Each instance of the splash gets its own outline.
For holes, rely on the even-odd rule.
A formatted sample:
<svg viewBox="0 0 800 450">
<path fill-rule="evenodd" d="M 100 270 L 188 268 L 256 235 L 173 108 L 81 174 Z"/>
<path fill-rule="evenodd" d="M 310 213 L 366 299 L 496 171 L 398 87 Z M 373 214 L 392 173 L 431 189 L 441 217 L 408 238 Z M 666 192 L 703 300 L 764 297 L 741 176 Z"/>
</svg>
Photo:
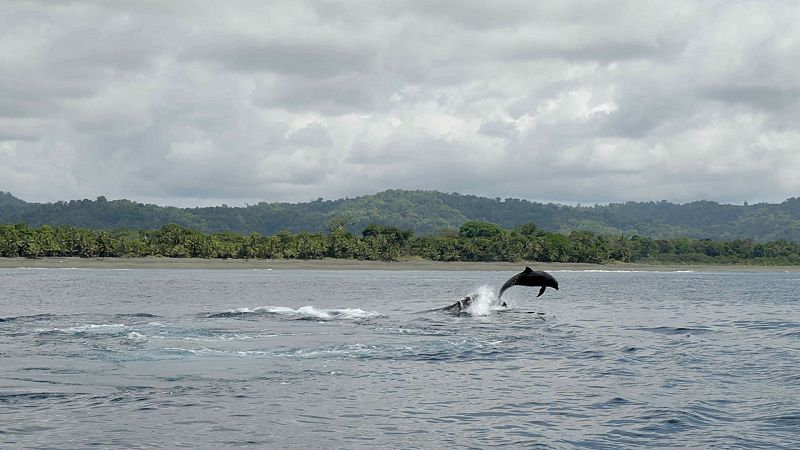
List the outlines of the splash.
<svg viewBox="0 0 800 450">
<path fill-rule="evenodd" d="M 129 342 L 146 342 L 148 338 L 144 334 L 134 331 L 127 333 L 125 340 Z"/>
<path fill-rule="evenodd" d="M 470 304 L 466 310 L 466 313 L 472 316 L 486 316 L 492 313 L 492 311 L 502 309 L 495 293 L 489 286 L 485 285 L 479 287 L 477 293 L 471 295 L 474 299 Z"/>
</svg>

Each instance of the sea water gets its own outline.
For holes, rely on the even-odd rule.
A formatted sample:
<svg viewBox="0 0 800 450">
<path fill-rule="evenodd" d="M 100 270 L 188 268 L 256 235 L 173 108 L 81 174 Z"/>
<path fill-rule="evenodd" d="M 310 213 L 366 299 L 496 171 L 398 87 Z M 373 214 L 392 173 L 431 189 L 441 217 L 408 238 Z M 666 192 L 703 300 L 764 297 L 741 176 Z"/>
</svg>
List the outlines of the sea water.
<svg viewBox="0 0 800 450">
<path fill-rule="evenodd" d="M 513 287 L 503 296 L 511 308 L 496 309 L 495 292 L 512 273 L 488 271 L 140 270 L 26 269 L 0 269 L 0 447 L 5 448 L 295 448 L 451 448 L 455 447 L 600 448 L 800 448 L 800 303 L 797 273 L 752 273 L 553 271 L 561 286 L 536 299 L 537 288 Z M 470 294 L 481 299 L 464 314 L 435 311 Z"/>
</svg>

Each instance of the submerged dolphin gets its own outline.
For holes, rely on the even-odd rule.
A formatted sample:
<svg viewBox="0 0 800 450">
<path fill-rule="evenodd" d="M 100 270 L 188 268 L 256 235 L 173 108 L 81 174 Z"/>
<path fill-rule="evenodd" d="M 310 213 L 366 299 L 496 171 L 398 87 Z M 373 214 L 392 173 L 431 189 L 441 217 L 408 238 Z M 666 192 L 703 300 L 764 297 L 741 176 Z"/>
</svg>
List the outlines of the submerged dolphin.
<svg viewBox="0 0 800 450">
<path fill-rule="evenodd" d="M 551 287 L 557 290 L 559 289 L 558 283 L 556 279 L 548 273 L 541 271 L 533 271 L 530 267 L 526 267 L 525 270 L 520 273 L 515 275 L 505 282 L 500 291 L 498 297 L 498 299 L 502 297 L 503 293 L 509 288 L 516 285 L 525 286 L 542 286 L 537 296 L 537 297 L 541 296 L 545 291 L 547 287 Z"/>
<path fill-rule="evenodd" d="M 438 309 L 444 311 L 449 311 L 453 312 L 460 313 L 466 310 L 470 306 L 472 302 L 475 298 L 472 296 L 467 296 L 463 299 L 458 301 L 451 305 Z"/>
<path fill-rule="evenodd" d="M 444 311 L 455 312 L 459 314 L 465 312 L 469 308 L 473 301 L 477 300 L 477 296 L 472 295 L 468 295 L 463 299 L 456 302 L 451 305 L 435 310 L 436 311 Z M 501 302 L 499 307 L 507 308 L 506 302 Z"/>
</svg>

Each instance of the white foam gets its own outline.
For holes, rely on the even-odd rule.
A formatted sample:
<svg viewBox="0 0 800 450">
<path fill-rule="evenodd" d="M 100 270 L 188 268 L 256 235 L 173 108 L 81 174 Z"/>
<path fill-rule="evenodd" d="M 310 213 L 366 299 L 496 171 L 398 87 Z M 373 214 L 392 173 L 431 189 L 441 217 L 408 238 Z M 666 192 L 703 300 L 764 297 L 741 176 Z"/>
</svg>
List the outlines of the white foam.
<svg viewBox="0 0 800 450">
<path fill-rule="evenodd" d="M 254 336 L 232 333 L 234 334 L 223 334 L 215 336 L 209 337 L 184 337 L 183 339 L 188 341 L 207 342 L 230 341 L 235 341 L 250 340 L 255 338 Z"/>
<path fill-rule="evenodd" d="M 118 332 L 122 329 L 127 328 L 127 325 L 123 324 L 88 324 L 66 328 L 55 328 L 51 331 L 56 331 L 70 333 L 83 333 L 87 332 L 98 333 L 114 333 Z"/>
<path fill-rule="evenodd" d="M 93 330 L 98 330 L 117 329 L 126 327 L 126 324 L 89 324 L 81 326 L 73 327 L 67 329 L 68 331 L 79 332 Z"/>
<path fill-rule="evenodd" d="M 194 349 L 178 347 L 165 347 L 163 350 L 168 352 L 187 353 L 194 355 L 203 355 L 217 353 L 221 353 L 221 352 L 208 348 Z"/>
<path fill-rule="evenodd" d="M 326 320 L 337 319 L 363 319 L 379 317 L 383 317 L 383 315 L 375 311 L 367 311 L 357 308 L 325 309 L 318 308 L 313 305 L 307 305 L 296 309 L 282 306 L 265 306 L 253 308 L 238 308 L 230 312 L 239 313 L 251 313 L 266 312 L 274 314 L 290 316 L 297 316 L 305 318 L 314 318 Z"/>
<path fill-rule="evenodd" d="M 134 332 L 129 332 L 126 337 L 127 340 L 131 341 L 142 342 L 147 340 L 146 336 L 140 333 L 133 331 Z"/>
<path fill-rule="evenodd" d="M 384 315 L 374 311 L 367 311 L 357 308 L 346 308 L 344 309 L 337 309 L 329 310 L 335 315 L 348 319 L 359 319 L 381 317 Z"/>
<path fill-rule="evenodd" d="M 310 305 L 301 307 L 296 310 L 295 314 L 310 317 L 323 319 L 327 319 L 331 318 L 331 314 L 323 309 L 318 309 L 314 306 Z"/>
<path fill-rule="evenodd" d="M 358 357 L 373 353 L 377 350 L 376 347 L 359 343 L 349 344 L 350 345 L 312 349 L 310 348 L 304 348 L 281 352 L 274 353 L 274 356 L 283 357 L 318 358 L 319 357 Z"/>
<path fill-rule="evenodd" d="M 469 315 L 476 316 L 485 316 L 500 308 L 497 301 L 497 298 L 493 290 L 488 285 L 480 286 L 476 294 L 472 294 L 473 300 L 467 308 L 466 311 Z"/>
<path fill-rule="evenodd" d="M 73 333 L 94 332 L 100 333 L 107 332 L 115 332 L 128 326 L 124 324 L 87 324 L 78 326 L 65 328 L 36 328 L 34 331 L 38 333 L 51 332 Z"/>
</svg>

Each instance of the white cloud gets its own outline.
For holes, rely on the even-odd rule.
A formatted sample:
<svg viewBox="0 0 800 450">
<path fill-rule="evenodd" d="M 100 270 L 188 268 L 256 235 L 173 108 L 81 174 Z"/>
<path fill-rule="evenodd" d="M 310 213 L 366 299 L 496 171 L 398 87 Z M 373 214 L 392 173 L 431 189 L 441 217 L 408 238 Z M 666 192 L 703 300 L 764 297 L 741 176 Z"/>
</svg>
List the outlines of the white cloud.
<svg viewBox="0 0 800 450">
<path fill-rule="evenodd" d="M 800 138 L 795 121 L 800 115 L 800 10 L 794 2 L 614 1 L 491 2 L 467 1 L 458 4 L 413 1 L 332 3 L 316 0 L 276 2 L 111 2 L 76 0 L 69 2 L 6 2 L 0 5 L 0 188 L 33 202 L 100 196 L 185 205 L 304 200 L 365 194 L 389 188 L 418 188 L 580 203 L 633 200 L 779 201 L 800 191 Z"/>
</svg>

